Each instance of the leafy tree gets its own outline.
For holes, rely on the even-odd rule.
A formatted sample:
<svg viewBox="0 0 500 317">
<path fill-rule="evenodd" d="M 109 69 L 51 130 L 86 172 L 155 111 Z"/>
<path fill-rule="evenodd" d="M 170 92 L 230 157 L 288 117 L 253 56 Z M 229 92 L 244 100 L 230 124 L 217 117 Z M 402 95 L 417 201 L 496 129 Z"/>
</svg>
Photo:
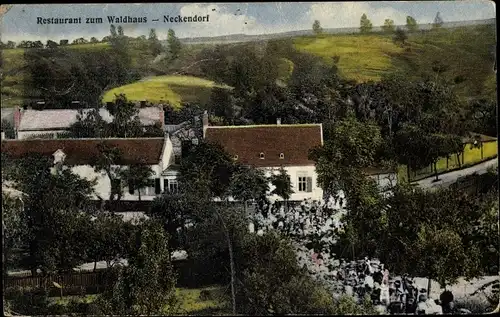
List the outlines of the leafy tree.
<svg viewBox="0 0 500 317">
<path fill-rule="evenodd" d="M 414 32 L 418 30 L 418 26 L 417 22 L 413 17 L 409 16 L 407 16 L 406 19 L 406 27 L 409 32 Z"/>
<path fill-rule="evenodd" d="M 82 44 L 86 44 L 89 42 L 86 39 L 82 38 L 77 38 L 79 39 L 76 39 L 71 43 L 75 45 Z"/>
<path fill-rule="evenodd" d="M 404 30 L 399 27 L 398 27 L 395 32 L 395 34 L 393 38 L 393 41 L 397 43 L 400 43 L 404 45 L 406 40 L 407 40 L 408 36 L 406 34 Z"/>
<path fill-rule="evenodd" d="M 101 295 L 98 301 L 101 312 L 105 314 L 147 315 L 172 314 L 176 312 L 175 279 L 168 252 L 168 238 L 161 226 L 153 221 L 145 221 L 136 235 L 136 251 L 129 256 L 129 267 L 118 270 L 118 278 L 112 290 L 107 291 Z"/>
<path fill-rule="evenodd" d="M 247 202 L 251 200 L 258 200 L 264 198 L 269 188 L 269 182 L 262 170 L 240 165 L 236 169 L 232 176 L 230 188 L 230 195 L 235 198 L 244 202 L 245 214 L 247 214 Z"/>
<path fill-rule="evenodd" d="M 441 28 L 444 22 L 440 15 L 440 12 L 437 12 L 436 16 L 435 16 L 433 25 L 433 29 L 437 29 Z"/>
<path fill-rule="evenodd" d="M 34 41 L 33 43 L 32 41 L 32 46 L 30 47 L 35 48 L 43 48 L 44 46 L 42 42 L 40 41 Z"/>
<path fill-rule="evenodd" d="M 227 194 L 234 168 L 232 159 L 228 153 L 218 144 L 214 144 L 205 142 L 200 142 L 200 144 L 191 148 L 184 159 L 181 161 L 180 170 L 181 175 L 180 182 L 185 186 L 197 188 L 202 192 L 209 191 L 210 196 L 224 198 Z"/>
<path fill-rule="evenodd" d="M 118 36 L 123 37 L 124 35 L 124 31 L 122 26 L 120 24 L 117 29 L 117 32 Z"/>
<path fill-rule="evenodd" d="M 142 125 L 138 116 L 139 110 L 133 102 L 129 102 L 124 94 L 115 95 L 115 99 L 113 103 L 109 105 L 107 105 L 107 109 L 113 118 L 109 128 L 111 132 L 112 130 L 113 136 L 125 138 L 130 137 L 137 137 L 141 136 L 144 132 Z"/>
<path fill-rule="evenodd" d="M 84 237 L 89 235 L 90 221 L 89 214 L 92 210 L 90 200 L 95 182 L 80 178 L 68 169 L 50 171 L 52 164 L 48 158 L 34 154 L 15 162 L 16 166 L 13 175 L 13 179 L 18 185 L 20 190 L 25 193 L 24 206 L 21 219 L 27 226 L 26 234 L 23 238 L 23 243 L 26 247 L 27 256 L 21 259 L 21 267 L 29 268 L 35 273 L 38 267 L 45 273 L 69 270 L 85 262 L 87 248 Z"/>
<path fill-rule="evenodd" d="M 123 173 L 123 167 L 119 163 L 120 160 L 123 154 L 120 149 L 110 147 L 104 143 L 100 143 L 98 146 L 99 155 L 92 164 L 96 172 L 100 172 L 109 178 L 111 186 L 109 201 L 117 201 L 121 200 L 123 194 L 122 181 L 120 177 Z"/>
<path fill-rule="evenodd" d="M 104 212 L 100 212 L 92 222 L 91 237 L 92 235 L 92 242 L 88 247 L 87 253 L 88 261 L 94 262 L 94 272 L 98 261 L 106 261 L 107 267 L 110 268 L 120 259 L 125 258 L 129 255 L 135 242 L 131 240 L 135 232 L 134 225 L 128 222 L 124 222 L 121 216 L 112 213 Z"/>
<path fill-rule="evenodd" d="M 91 43 L 99 43 L 99 40 L 95 37 L 91 37 L 90 42 Z"/>
<path fill-rule="evenodd" d="M 224 123 L 229 125 L 234 124 L 236 108 L 235 105 L 236 101 L 231 91 L 224 88 L 214 87 L 211 94 L 209 104 L 210 109 L 215 116 L 222 117 L 224 121 Z"/>
<path fill-rule="evenodd" d="M 16 47 L 16 43 L 12 41 L 7 41 L 6 45 L 5 46 L 6 49 L 12 49 Z"/>
<path fill-rule="evenodd" d="M 108 124 L 102 117 L 99 112 L 99 109 L 92 109 L 84 113 L 82 109 L 79 109 L 77 116 L 77 121 L 69 127 L 69 131 L 72 137 L 77 138 L 105 138 L 108 134 Z"/>
<path fill-rule="evenodd" d="M 253 315 L 321 314 L 330 315 L 334 312 L 334 301 L 330 293 L 320 284 L 312 280 L 310 276 L 306 275 L 298 265 L 295 252 L 289 240 L 284 239 L 274 232 L 260 236 L 247 234 L 243 246 L 243 256 L 245 260 L 241 267 L 241 284 L 239 284 L 238 293 L 239 313 Z"/>
<path fill-rule="evenodd" d="M 312 27 L 314 33 L 317 34 L 321 34 L 323 31 L 323 29 L 321 28 L 319 20 L 315 20 Z"/>
<path fill-rule="evenodd" d="M 291 180 L 289 175 L 285 169 L 281 167 L 278 174 L 272 174 L 270 178 L 271 183 L 274 187 L 270 194 L 276 195 L 282 198 L 287 205 L 287 201 L 294 192 L 291 185 Z"/>
<path fill-rule="evenodd" d="M 181 44 L 180 40 L 176 37 L 174 30 L 170 29 L 168 30 L 167 41 L 171 60 L 173 60 L 177 59 L 181 50 Z"/>
<path fill-rule="evenodd" d="M 149 165 L 145 164 L 135 164 L 130 166 L 121 172 L 121 178 L 127 182 L 130 191 L 137 190 L 138 192 L 139 201 L 141 201 L 141 189 L 149 186 L 151 179 L 155 174 Z"/>
<path fill-rule="evenodd" d="M 156 31 L 155 29 L 151 29 L 149 35 L 148 40 L 151 52 L 154 55 L 152 56 L 156 56 L 162 53 L 163 51 L 163 47 L 159 41 L 157 37 Z"/>
<path fill-rule="evenodd" d="M 46 47 L 49 48 L 57 48 L 58 46 L 57 42 L 50 40 L 48 40 L 46 44 Z"/>
<path fill-rule="evenodd" d="M 382 27 L 382 30 L 386 33 L 393 33 L 395 29 L 394 22 L 394 20 L 390 19 L 385 19 L 384 24 Z"/>
<path fill-rule="evenodd" d="M 110 28 L 110 32 L 112 38 L 113 36 L 113 38 L 117 36 L 117 33 L 115 25 L 111 25 Z"/>
<path fill-rule="evenodd" d="M 61 40 L 60 39 L 59 45 L 62 46 L 68 45 L 68 43 L 69 41 L 65 39 Z"/>
<path fill-rule="evenodd" d="M 331 135 L 330 140 L 324 143 L 322 147 L 316 149 L 311 152 L 311 158 L 315 160 L 318 177 L 318 183 L 328 194 L 334 194 L 341 189 L 348 193 L 352 190 L 351 181 L 355 180 L 355 175 L 359 175 L 362 168 L 371 167 L 375 162 L 377 149 L 381 146 L 382 140 L 379 127 L 373 123 L 365 124 L 357 120 L 351 112 L 349 117 L 338 123 L 330 133 Z"/>
<path fill-rule="evenodd" d="M 366 14 L 364 14 L 361 16 L 360 23 L 360 32 L 363 33 L 367 33 L 371 31 L 373 27 L 373 26 L 370 20 L 368 19 Z"/>
</svg>

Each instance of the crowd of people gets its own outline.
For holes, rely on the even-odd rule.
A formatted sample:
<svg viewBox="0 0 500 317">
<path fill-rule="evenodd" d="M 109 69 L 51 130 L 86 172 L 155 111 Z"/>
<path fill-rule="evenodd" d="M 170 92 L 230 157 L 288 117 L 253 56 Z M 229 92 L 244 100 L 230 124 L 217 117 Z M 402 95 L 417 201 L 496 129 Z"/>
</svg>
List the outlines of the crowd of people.
<svg viewBox="0 0 500 317">
<path fill-rule="evenodd" d="M 363 259 L 348 262 L 343 259 L 338 259 L 332 250 L 337 240 L 338 234 L 343 228 L 342 218 L 347 213 L 344 193 L 340 192 L 337 197 L 331 197 L 328 201 L 324 202 L 305 200 L 298 206 L 287 208 L 282 204 L 270 203 L 259 206 L 254 214 L 249 217 L 249 231 L 261 235 L 271 230 L 277 230 L 282 234 L 290 237 L 296 249 L 298 263 L 316 279 L 324 283 L 332 292 L 335 297 L 339 297 L 343 294 L 353 296 L 359 303 L 368 297 L 376 308 L 382 314 L 439 314 L 457 312 L 453 308 L 453 295 L 448 291 L 444 292 L 439 299 L 431 299 L 425 288 L 418 288 L 408 276 L 402 276 L 393 277 L 378 259 Z"/>
</svg>

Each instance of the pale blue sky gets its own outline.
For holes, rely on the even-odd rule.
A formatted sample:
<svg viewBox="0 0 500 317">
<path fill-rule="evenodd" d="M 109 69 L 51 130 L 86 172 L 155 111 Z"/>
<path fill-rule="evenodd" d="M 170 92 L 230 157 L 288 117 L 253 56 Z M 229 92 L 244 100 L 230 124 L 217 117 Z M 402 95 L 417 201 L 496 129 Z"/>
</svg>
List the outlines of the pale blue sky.
<svg viewBox="0 0 500 317">
<path fill-rule="evenodd" d="M 0 33 L 3 41 L 38 40 L 45 41 L 49 38 L 53 40 L 96 37 L 100 39 L 109 34 L 109 24 L 106 17 L 110 15 L 121 16 L 125 15 L 148 18 L 148 24 L 122 24 L 126 35 L 136 36 L 148 34 L 148 29 L 155 28 L 160 39 L 164 39 L 169 28 L 173 29 L 179 37 L 208 36 L 215 36 L 242 33 L 250 35 L 283 32 L 310 28 L 314 20 L 319 20 L 323 28 L 358 27 L 361 14 L 366 13 L 375 26 L 381 25 L 386 18 L 391 18 L 398 24 L 405 24 L 406 15 L 410 15 L 417 19 L 418 23 L 431 23 L 439 10 L 444 21 L 460 21 L 495 18 L 495 2 L 476 0 L 474 1 L 424 1 L 358 2 L 276 3 L 194 3 L 184 4 L 180 3 L 170 4 L 166 3 L 128 4 L 56 4 L 14 5 L 1 19 Z M 36 25 L 37 16 L 46 18 L 55 17 L 101 17 L 105 20 L 103 24 Z M 210 21 L 206 23 L 162 23 L 164 15 L 174 16 L 179 14 L 184 15 L 210 15 Z M 161 19 L 152 23 L 151 19 Z"/>
</svg>

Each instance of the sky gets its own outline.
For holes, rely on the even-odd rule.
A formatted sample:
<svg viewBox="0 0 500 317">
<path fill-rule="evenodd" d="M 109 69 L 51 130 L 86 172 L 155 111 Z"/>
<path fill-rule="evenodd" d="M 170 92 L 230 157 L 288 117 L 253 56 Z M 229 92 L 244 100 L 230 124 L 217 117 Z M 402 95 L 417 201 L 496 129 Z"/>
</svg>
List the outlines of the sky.
<svg viewBox="0 0 500 317">
<path fill-rule="evenodd" d="M 236 34 L 256 35 L 310 29 L 314 20 L 319 20 L 323 28 L 359 27 L 360 16 L 365 13 L 375 26 L 381 26 L 386 18 L 394 19 L 396 25 L 405 25 L 407 15 L 414 17 L 418 23 L 431 23 L 438 11 L 445 22 L 495 18 L 496 7 L 493 1 L 476 0 L 472 1 L 432 1 L 348 2 L 315 2 L 229 3 L 198 3 L 84 4 L 57 4 L 13 5 L 11 9 L 0 18 L 0 35 L 3 42 L 10 40 L 17 42 L 23 40 L 48 40 L 73 39 L 83 37 L 88 39 L 93 36 L 99 39 L 109 34 L 110 24 L 106 16 L 116 16 L 147 17 L 148 23 L 128 24 L 114 24 L 123 26 L 125 35 L 132 36 L 148 35 L 150 29 L 154 27 L 160 40 L 165 39 L 169 28 L 173 29 L 178 37 L 200 37 Z M 179 16 L 209 15 L 209 22 L 187 23 L 163 23 L 163 15 Z M 82 24 L 37 25 L 37 17 L 48 18 L 82 18 Z M 85 24 L 85 17 L 100 17 L 105 21 L 101 24 Z M 150 21 L 159 18 L 158 22 Z"/>
</svg>

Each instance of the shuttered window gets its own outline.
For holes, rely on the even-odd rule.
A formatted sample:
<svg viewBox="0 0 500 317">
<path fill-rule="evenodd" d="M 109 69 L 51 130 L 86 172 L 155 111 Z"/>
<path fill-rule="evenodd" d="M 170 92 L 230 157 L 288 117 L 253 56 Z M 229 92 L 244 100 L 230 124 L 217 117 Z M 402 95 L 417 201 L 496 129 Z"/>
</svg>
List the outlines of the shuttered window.
<svg viewBox="0 0 500 317">
<path fill-rule="evenodd" d="M 135 190 L 134 185 L 132 180 L 129 180 L 128 184 L 129 194 L 133 195 Z"/>
<path fill-rule="evenodd" d="M 155 194 L 160 194 L 161 192 L 161 187 L 160 180 L 159 178 L 155 178 Z"/>
</svg>

